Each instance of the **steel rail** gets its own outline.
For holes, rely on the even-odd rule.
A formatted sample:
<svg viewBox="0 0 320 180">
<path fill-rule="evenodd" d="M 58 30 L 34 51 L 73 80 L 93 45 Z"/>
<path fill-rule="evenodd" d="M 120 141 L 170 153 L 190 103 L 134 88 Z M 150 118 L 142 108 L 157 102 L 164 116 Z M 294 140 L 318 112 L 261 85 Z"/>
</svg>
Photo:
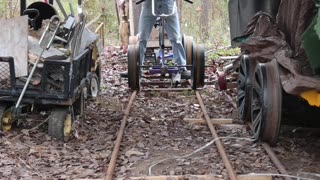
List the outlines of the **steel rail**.
<svg viewBox="0 0 320 180">
<path fill-rule="evenodd" d="M 277 157 L 273 150 L 272 149 L 269 144 L 265 143 L 262 143 L 262 145 L 265 150 L 274 164 L 277 168 L 281 174 L 285 175 L 289 175 L 284 166 L 281 162 Z M 290 180 L 293 178 L 288 177 L 284 177 L 285 180 Z"/>
<path fill-rule="evenodd" d="M 124 132 L 126 124 L 129 114 L 131 108 L 137 94 L 137 91 L 134 91 L 131 96 L 123 118 L 121 122 L 120 130 L 119 131 L 115 144 L 112 154 L 111 159 L 109 163 L 106 176 L 104 179 L 107 180 L 112 180 L 115 169 L 117 157 L 119 152 L 120 146 Z"/>
<path fill-rule="evenodd" d="M 270 158 L 273 163 L 279 171 L 281 174 L 285 175 L 289 175 L 289 174 L 282 163 L 281 162 L 277 157 L 276 155 L 270 146 L 270 145 L 264 142 L 263 141 L 262 145 L 264 149 Z M 253 130 L 253 128 L 251 123 L 249 123 L 251 122 L 247 123 L 247 125 L 251 130 L 252 132 Z M 292 180 L 292 178 L 288 177 L 282 177 L 286 180 Z"/>
<path fill-rule="evenodd" d="M 196 93 L 197 98 L 200 105 L 208 126 L 214 138 L 217 139 L 215 142 L 216 145 L 219 153 L 227 170 L 229 176 L 231 180 L 237 180 L 237 178 L 236 174 L 233 169 L 229 160 L 227 157 L 226 153 L 221 141 L 220 140 L 218 135 L 215 129 L 215 127 L 211 122 L 211 120 L 208 114 L 204 104 L 201 97 L 200 93 L 198 91 L 194 92 Z"/>
</svg>

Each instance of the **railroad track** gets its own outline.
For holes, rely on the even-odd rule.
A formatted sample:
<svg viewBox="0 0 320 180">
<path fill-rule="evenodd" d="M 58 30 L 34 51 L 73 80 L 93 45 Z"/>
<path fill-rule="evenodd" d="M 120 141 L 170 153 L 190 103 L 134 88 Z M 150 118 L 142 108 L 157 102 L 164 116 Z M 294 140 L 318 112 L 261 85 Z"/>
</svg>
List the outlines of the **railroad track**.
<svg viewBox="0 0 320 180">
<path fill-rule="evenodd" d="M 211 133 L 214 140 L 210 141 L 216 145 L 216 146 L 212 148 L 217 148 L 220 157 L 226 170 L 227 170 L 228 179 L 235 180 L 239 179 L 243 180 L 252 179 L 258 180 L 271 179 L 276 174 L 256 174 L 240 176 L 236 174 L 233 168 L 229 159 L 222 141 L 223 137 L 219 137 L 216 128 L 208 114 L 206 107 L 199 91 L 195 91 L 194 94 L 200 106 L 207 125 Z M 119 131 L 116 139 L 114 147 L 108 167 L 105 178 L 103 178 L 107 180 L 111 180 L 115 178 L 115 170 L 116 166 L 122 139 L 124 134 L 130 112 L 137 95 L 137 91 L 134 91 L 131 96 L 128 103 L 127 107 L 126 107 Z M 261 143 L 263 148 L 270 158 L 280 174 L 277 175 L 277 177 L 281 177 L 286 180 L 294 178 L 294 176 L 289 176 L 289 175 L 285 168 L 275 154 L 271 147 L 266 143 Z M 169 178 L 174 179 L 190 179 L 185 176 L 151 176 L 147 177 L 133 177 L 128 179 L 134 179 L 165 180 Z M 143 91 L 182 91 L 189 90 L 185 88 L 163 89 L 159 88 L 160 89 L 147 89 Z M 194 175 L 193 178 L 196 177 L 200 179 L 212 179 L 208 176 L 200 176 Z M 237 106 L 234 103 L 233 106 Z M 306 179 L 305 177 L 300 179 Z"/>
</svg>

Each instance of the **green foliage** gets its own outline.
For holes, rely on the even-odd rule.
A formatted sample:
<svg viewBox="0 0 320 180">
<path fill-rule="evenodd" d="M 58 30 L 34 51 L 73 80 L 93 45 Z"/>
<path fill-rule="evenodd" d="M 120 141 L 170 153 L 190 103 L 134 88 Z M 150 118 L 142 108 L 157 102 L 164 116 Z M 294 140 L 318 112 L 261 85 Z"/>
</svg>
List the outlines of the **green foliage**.
<svg viewBox="0 0 320 180">
<path fill-rule="evenodd" d="M 183 3 L 182 16 L 182 28 L 183 32 L 187 35 L 193 36 L 197 43 L 201 43 L 205 45 L 206 49 L 214 49 L 223 48 L 230 45 L 229 17 L 228 16 L 228 0 L 210 0 L 208 5 L 209 11 L 209 20 L 208 24 L 209 26 L 204 33 L 201 30 L 201 24 L 200 19 L 201 13 L 201 5 L 202 1 L 194 0 L 194 4 L 191 5 L 187 3 Z"/>
<path fill-rule="evenodd" d="M 211 53 L 208 57 L 209 60 L 216 60 L 223 56 L 236 56 L 240 54 L 240 48 L 229 48 L 225 49 L 219 49 Z"/>
<path fill-rule="evenodd" d="M 183 2 L 181 17 L 181 26 L 183 33 L 189 36 L 193 36 L 196 43 L 201 43 L 205 45 L 206 49 L 220 49 L 230 45 L 229 19 L 228 16 L 228 0 L 209 0 L 207 5 L 209 9 L 208 19 L 209 19 L 208 25 L 209 25 L 205 32 L 203 32 L 200 20 L 201 14 L 201 6 L 202 0 L 195 0 L 193 5 Z M 83 0 L 83 6 L 84 12 L 87 16 L 89 21 L 100 14 L 102 14 L 100 21 L 104 22 L 106 27 L 105 31 L 106 45 L 119 45 L 118 32 L 118 21 L 115 7 L 115 0 Z M 9 0 L 0 0 L 0 17 L 8 17 L 9 10 L 6 2 Z M 70 14 L 69 3 L 71 3 L 75 12 L 77 12 L 77 0 L 61 0 L 67 12 Z M 19 8 L 20 0 L 12 0 L 15 15 L 19 16 Z M 61 14 L 56 2 L 54 4 L 55 7 L 58 11 Z M 28 5 L 33 2 L 38 0 L 28 0 Z"/>
</svg>

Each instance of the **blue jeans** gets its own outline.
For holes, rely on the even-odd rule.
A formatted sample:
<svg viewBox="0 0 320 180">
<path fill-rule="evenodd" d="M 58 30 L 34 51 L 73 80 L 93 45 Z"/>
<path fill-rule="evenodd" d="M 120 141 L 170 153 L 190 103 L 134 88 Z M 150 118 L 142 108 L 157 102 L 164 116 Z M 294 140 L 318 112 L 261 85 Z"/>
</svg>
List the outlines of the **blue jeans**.
<svg viewBox="0 0 320 180">
<path fill-rule="evenodd" d="M 182 66 L 186 65 L 186 56 L 185 51 L 182 44 L 181 37 L 179 19 L 177 10 L 174 15 L 166 18 L 165 29 L 171 43 L 173 47 L 173 54 L 174 60 L 178 65 Z M 148 40 L 154 24 L 158 18 L 152 15 L 152 0 L 146 0 L 143 4 L 141 13 L 139 21 L 139 33 L 138 37 L 140 50 L 140 57 L 141 63 L 143 63 L 145 56 L 147 42 Z M 171 14 L 174 4 L 174 0 L 155 0 L 155 14 Z"/>
</svg>

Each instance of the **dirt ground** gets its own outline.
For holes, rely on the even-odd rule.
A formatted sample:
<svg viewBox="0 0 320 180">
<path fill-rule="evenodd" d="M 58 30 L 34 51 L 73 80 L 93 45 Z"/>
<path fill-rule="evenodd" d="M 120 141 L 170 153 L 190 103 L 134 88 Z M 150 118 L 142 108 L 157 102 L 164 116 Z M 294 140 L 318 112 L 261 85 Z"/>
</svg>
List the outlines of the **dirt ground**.
<svg viewBox="0 0 320 180">
<path fill-rule="evenodd" d="M 87 102 L 85 116 L 74 123 L 73 134 L 66 143 L 51 139 L 47 134 L 47 124 L 43 122 L 48 118 L 48 112 L 35 113 L 31 114 L 15 128 L 9 132 L 0 134 L 0 179 L 76 179 L 80 178 L 97 179 L 104 177 L 108 165 L 122 117 L 131 93 L 127 86 L 127 80 L 120 77 L 120 73 L 126 70 L 126 61 L 124 56 L 112 56 L 113 50 L 106 49 L 106 57 L 104 61 L 102 90 L 97 100 Z M 213 138 L 205 124 L 191 124 L 183 120 L 187 118 L 202 118 L 202 112 L 193 91 L 172 92 L 146 92 L 142 91 L 137 96 L 130 114 L 123 139 L 115 173 L 116 179 L 149 175 L 183 175 L 187 174 L 204 175 L 211 175 L 216 178 L 227 179 L 226 170 L 213 142 Z M 238 126 L 217 126 L 217 131 L 223 143 L 229 158 L 237 174 L 262 173 L 279 173 L 274 166 L 260 144 L 252 142 L 250 132 L 238 118 L 238 112 L 234 105 L 236 94 L 236 89 L 221 92 L 212 86 L 208 86 L 200 91 L 209 114 L 210 118 L 219 118 L 232 119 Z M 283 128 L 278 145 L 274 149 L 284 164 L 293 175 L 302 172 L 320 173 L 320 141 L 319 134 L 313 133 L 301 133 L 301 131 Z M 201 147 L 205 148 L 197 152 Z"/>
</svg>

